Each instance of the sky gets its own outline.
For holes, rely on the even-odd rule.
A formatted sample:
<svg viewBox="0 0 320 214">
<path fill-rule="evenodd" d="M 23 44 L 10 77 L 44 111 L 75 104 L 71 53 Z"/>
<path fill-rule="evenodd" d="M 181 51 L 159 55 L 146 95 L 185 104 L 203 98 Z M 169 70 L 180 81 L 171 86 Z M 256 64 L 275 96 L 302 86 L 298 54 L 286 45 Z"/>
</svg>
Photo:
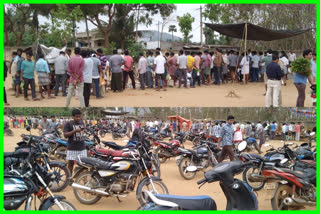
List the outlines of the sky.
<svg viewBox="0 0 320 214">
<path fill-rule="evenodd" d="M 201 5 L 203 9 L 205 4 L 176 4 L 177 7 L 176 11 L 172 13 L 169 19 L 170 21 L 165 25 L 163 33 L 164 32 L 166 32 L 171 34 L 168 30 L 169 26 L 172 25 L 176 25 L 178 30 L 177 31 L 174 35 L 183 38 L 183 36 L 178 25 L 177 16 L 182 16 L 187 13 L 190 13 L 195 19 L 195 20 L 192 25 L 192 30 L 191 34 L 194 36 L 191 39 L 192 42 L 200 42 L 200 7 Z M 140 24 L 139 23 L 138 30 L 158 30 L 158 21 L 162 22 L 162 19 L 160 15 L 156 15 L 153 17 L 153 21 L 151 25 L 147 27 L 147 26 Z M 77 32 L 85 32 L 85 26 L 84 22 L 81 22 L 76 26 L 80 28 L 78 28 Z M 50 22 L 44 17 L 40 17 L 39 20 L 40 24 L 44 24 L 46 22 Z M 92 23 L 88 22 L 89 30 L 96 28 Z M 203 22 L 205 21 L 203 17 Z M 160 30 L 161 32 L 161 28 L 160 26 Z M 204 42 L 204 38 L 203 36 L 203 40 Z"/>
</svg>

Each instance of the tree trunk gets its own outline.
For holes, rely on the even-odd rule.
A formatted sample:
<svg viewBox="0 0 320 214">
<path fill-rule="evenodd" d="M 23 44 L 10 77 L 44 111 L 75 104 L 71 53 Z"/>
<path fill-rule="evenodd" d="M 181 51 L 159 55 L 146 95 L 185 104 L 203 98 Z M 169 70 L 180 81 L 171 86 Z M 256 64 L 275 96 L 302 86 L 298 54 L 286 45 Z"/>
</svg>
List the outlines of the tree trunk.
<svg viewBox="0 0 320 214">
<path fill-rule="evenodd" d="M 121 40 L 120 43 L 121 49 L 124 50 L 124 48 L 125 40 Z"/>
<path fill-rule="evenodd" d="M 88 48 L 91 48 L 92 46 L 90 42 L 89 36 L 89 32 L 88 25 L 87 15 L 84 15 L 84 16 L 86 27 L 87 38 Z"/>
<path fill-rule="evenodd" d="M 6 19 L 5 8 L 5 4 L 4 6 L 4 24 L 5 38 L 6 46 L 9 46 L 9 41 L 7 27 L 6 23 L 7 23 Z"/>
<path fill-rule="evenodd" d="M 75 20 L 76 19 L 72 18 L 73 23 L 73 27 L 72 31 L 73 35 L 73 40 L 72 44 L 73 42 L 73 47 L 77 46 L 76 45 L 76 38 L 75 34 L 76 26 Z"/>
<path fill-rule="evenodd" d="M 105 48 L 109 48 L 109 32 L 104 32 Z"/>
</svg>

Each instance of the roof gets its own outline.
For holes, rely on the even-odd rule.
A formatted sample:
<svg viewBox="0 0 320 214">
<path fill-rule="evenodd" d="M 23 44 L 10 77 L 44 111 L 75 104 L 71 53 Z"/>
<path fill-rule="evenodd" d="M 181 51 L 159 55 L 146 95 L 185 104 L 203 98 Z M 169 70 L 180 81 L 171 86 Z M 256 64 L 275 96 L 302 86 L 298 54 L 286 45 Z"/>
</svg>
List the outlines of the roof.
<svg viewBox="0 0 320 214">
<path fill-rule="evenodd" d="M 247 40 L 269 41 L 282 39 L 291 37 L 299 35 L 304 33 L 314 28 L 288 30 L 290 29 L 282 30 L 275 30 L 266 28 L 256 25 L 250 23 L 227 24 L 214 24 L 206 23 L 204 24 L 213 30 L 218 32 L 221 34 L 231 37 L 236 38 L 240 38 L 240 39 L 244 38 L 244 33 L 245 25 L 247 24 Z"/>
<path fill-rule="evenodd" d="M 130 112 L 115 111 L 102 110 L 101 113 L 106 114 L 104 115 L 118 116 L 127 114 Z"/>
</svg>

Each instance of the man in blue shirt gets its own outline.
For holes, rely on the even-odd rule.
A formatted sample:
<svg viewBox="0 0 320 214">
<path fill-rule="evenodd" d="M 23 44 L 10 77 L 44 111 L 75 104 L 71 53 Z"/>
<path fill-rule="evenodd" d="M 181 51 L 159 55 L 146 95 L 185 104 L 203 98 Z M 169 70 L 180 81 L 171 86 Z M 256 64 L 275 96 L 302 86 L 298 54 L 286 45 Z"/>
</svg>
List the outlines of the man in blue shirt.
<svg viewBox="0 0 320 214">
<path fill-rule="evenodd" d="M 234 117 L 231 115 L 227 117 L 227 122 L 223 127 L 222 125 L 220 136 L 219 136 L 217 149 L 219 150 L 221 144 L 222 149 L 221 153 L 218 159 L 218 161 L 219 163 L 223 161 L 227 155 L 228 157 L 229 155 L 230 161 L 233 161 L 234 159 L 233 140 L 234 135 L 234 131 L 233 127 Z"/>
<path fill-rule="evenodd" d="M 48 99 L 54 99 L 55 97 L 51 95 L 50 83 L 51 83 L 49 75 L 50 74 L 50 70 L 48 64 L 46 60 L 44 60 L 44 56 L 43 54 L 39 54 L 39 58 L 37 62 L 36 63 L 36 70 L 38 78 L 39 92 L 42 99 L 44 98 L 43 94 L 44 90 L 43 88 L 46 88 L 47 90 L 48 95 Z"/>
<path fill-rule="evenodd" d="M 35 101 L 40 99 L 36 98 L 35 88 L 34 71 L 34 63 L 32 60 L 32 54 L 33 53 L 29 52 L 27 53 L 26 54 L 27 60 L 24 60 L 21 64 L 21 75 L 20 79 L 21 83 L 24 79 L 24 98 L 27 102 L 29 100 L 28 97 L 28 88 L 31 84 L 32 98 Z"/>
<path fill-rule="evenodd" d="M 23 53 L 22 49 L 19 48 L 17 51 L 17 56 L 15 56 L 14 61 L 17 61 L 17 67 L 15 73 L 15 79 L 14 81 L 15 87 L 16 93 L 15 91 L 15 96 L 18 97 L 21 90 L 20 88 L 21 80 L 21 65 L 23 60 L 22 55 L 22 51 Z"/>
<path fill-rule="evenodd" d="M 309 80 L 309 82 L 312 86 L 312 75 L 311 73 L 308 77 L 300 74 L 299 73 L 295 73 L 294 76 L 294 85 L 296 86 L 298 93 L 298 95 L 296 103 L 296 107 L 304 107 L 305 96 L 305 92 L 307 80 Z M 303 57 L 309 60 L 313 59 L 312 58 L 312 50 L 308 49 L 303 51 Z M 310 69 L 311 71 L 311 66 Z"/>
</svg>

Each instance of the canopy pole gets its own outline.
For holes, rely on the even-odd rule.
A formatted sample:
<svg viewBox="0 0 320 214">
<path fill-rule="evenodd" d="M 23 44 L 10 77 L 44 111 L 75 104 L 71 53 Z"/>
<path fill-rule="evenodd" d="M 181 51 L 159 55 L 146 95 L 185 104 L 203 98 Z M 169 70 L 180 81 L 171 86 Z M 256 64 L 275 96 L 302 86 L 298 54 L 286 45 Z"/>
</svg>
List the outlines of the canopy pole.
<svg viewBox="0 0 320 214">
<path fill-rule="evenodd" d="M 244 60 L 244 64 L 242 68 L 246 65 L 246 63 L 247 57 L 246 59 L 247 53 L 246 54 L 247 48 L 247 21 L 245 24 L 245 34 L 244 49 L 244 58 L 245 56 Z M 243 77 L 242 82 L 245 82 L 245 78 L 244 79 Z"/>
</svg>

